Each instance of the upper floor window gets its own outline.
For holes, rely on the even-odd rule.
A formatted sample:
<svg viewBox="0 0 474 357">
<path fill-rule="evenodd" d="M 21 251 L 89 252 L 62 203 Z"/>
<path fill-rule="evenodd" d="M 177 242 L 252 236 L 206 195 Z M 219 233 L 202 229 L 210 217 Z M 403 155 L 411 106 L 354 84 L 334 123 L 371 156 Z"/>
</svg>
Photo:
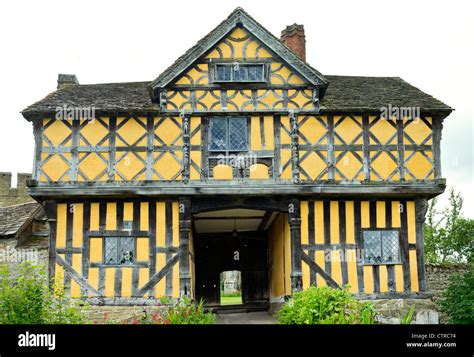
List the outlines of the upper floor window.
<svg viewBox="0 0 474 357">
<path fill-rule="evenodd" d="M 251 64 L 231 63 L 226 64 L 217 64 L 213 67 L 214 69 L 213 77 L 215 82 L 265 82 L 265 68 L 264 64 Z"/>
<path fill-rule="evenodd" d="M 225 117 L 223 118 L 211 118 L 209 129 L 209 151 L 248 151 L 248 135 L 247 118 L 241 117 Z"/>
<path fill-rule="evenodd" d="M 399 232 L 398 230 L 364 230 L 363 233 L 364 255 L 364 263 L 369 264 L 378 264 L 401 263 L 400 255 Z"/>
</svg>

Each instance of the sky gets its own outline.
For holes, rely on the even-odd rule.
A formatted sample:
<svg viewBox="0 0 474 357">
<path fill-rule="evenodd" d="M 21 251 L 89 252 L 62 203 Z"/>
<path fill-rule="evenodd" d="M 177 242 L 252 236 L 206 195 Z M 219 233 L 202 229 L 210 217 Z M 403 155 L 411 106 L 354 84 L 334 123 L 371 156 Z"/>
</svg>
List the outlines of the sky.
<svg viewBox="0 0 474 357">
<path fill-rule="evenodd" d="M 444 122 L 442 141 L 442 172 L 449 185 L 464 193 L 464 214 L 474 219 L 473 146 L 474 127 L 472 123 L 474 112 L 474 22 L 472 18 L 471 1 L 370 1 L 237 0 L 215 1 L 208 0 L 192 1 L 119 1 L 82 0 L 78 1 L 0 1 L 0 103 L 3 117 L 0 121 L 0 171 L 15 172 L 31 172 L 34 146 L 32 127 L 20 114 L 21 110 L 55 90 L 58 73 L 75 73 L 81 84 L 153 80 L 178 57 L 216 26 L 238 6 L 242 7 L 261 24 L 278 37 L 286 25 L 296 23 L 305 25 L 307 61 L 321 72 L 328 75 L 398 76 L 456 109 Z M 441 205 L 447 201 L 445 193 L 440 199 Z"/>
</svg>

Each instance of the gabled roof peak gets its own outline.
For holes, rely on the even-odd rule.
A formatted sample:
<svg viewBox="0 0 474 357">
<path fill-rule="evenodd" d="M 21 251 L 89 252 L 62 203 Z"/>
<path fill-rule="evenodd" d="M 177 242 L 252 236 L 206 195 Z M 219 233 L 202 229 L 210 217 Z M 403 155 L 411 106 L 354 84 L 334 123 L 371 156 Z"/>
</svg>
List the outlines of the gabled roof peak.
<svg viewBox="0 0 474 357">
<path fill-rule="evenodd" d="M 278 39 L 254 19 L 241 7 L 237 7 L 229 16 L 183 55 L 176 60 L 174 64 L 161 73 L 150 85 L 150 89 L 154 93 L 161 88 L 166 87 L 195 61 L 196 61 L 233 29 L 238 26 L 242 26 L 261 42 L 266 45 L 284 61 L 310 83 L 324 92 L 328 84 L 328 82 L 321 73 L 302 60 Z"/>
</svg>

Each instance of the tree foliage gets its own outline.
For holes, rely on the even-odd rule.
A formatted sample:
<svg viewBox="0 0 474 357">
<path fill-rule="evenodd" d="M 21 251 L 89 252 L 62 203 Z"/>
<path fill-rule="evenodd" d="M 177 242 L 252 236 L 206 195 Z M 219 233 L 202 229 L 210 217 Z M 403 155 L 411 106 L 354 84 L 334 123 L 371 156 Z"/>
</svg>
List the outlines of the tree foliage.
<svg viewBox="0 0 474 357">
<path fill-rule="evenodd" d="M 424 226 L 425 248 L 425 258 L 427 262 L 432 263 L 463 262 L 472 261 L 473 257 L 474 241 L 474 220 L 463 217 L 462 213 L 463 199 L 462 195 L 452 188 L 449 193 L 449 205 L 442 210 L 438 210 L 436 198 L 431 201 L 428 208 L 426 219 Z"/>
</svg>

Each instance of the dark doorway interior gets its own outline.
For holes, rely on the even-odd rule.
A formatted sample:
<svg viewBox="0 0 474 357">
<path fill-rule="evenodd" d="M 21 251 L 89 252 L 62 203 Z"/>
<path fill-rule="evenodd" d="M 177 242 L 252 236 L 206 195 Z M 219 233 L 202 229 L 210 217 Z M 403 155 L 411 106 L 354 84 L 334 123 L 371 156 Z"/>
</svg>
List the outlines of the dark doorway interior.
<svg viewBox="0 0 474 357">
<path fill-rule="evenodd" d="M 195 252 L 196 284 L 196 299 L 204 299 L 206 306 L 220 306 L 220 274 L 224 271 L 237 270 L 241 272 L 242 306 L 268 305 L 268 260 L 266 231 L 256 231 L 254 232 L 243 232 L 236 235 L 231 233 L 220 233 L 198 234 L 194 240 Z"/>
</svg>

